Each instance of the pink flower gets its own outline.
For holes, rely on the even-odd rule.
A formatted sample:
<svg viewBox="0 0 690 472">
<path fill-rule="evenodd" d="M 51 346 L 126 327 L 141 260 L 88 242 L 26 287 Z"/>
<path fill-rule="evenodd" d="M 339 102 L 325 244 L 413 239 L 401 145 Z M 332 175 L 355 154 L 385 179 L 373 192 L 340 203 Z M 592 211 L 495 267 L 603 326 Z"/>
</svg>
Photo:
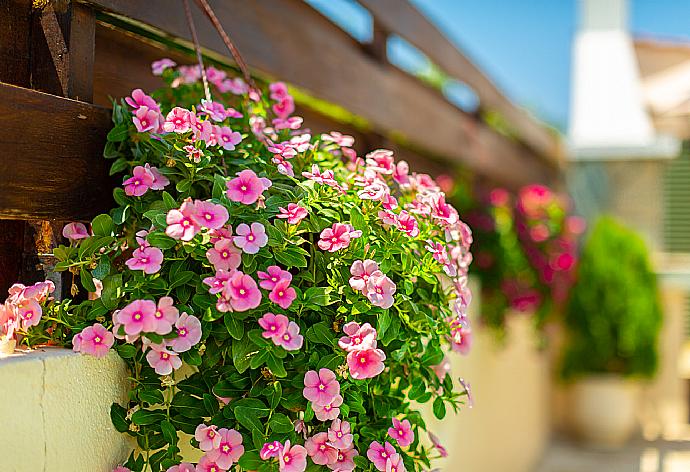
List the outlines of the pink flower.
<svg viewBox="0 0 690 472">
<path fill-rule="evenodd" d="M 264 329 L 262 336 L 265 338 L 274 338 L 282 336 L 287 331 L 289 320 L 285 315 L 280 314 L 276 315 L 267 311 L 258 321 L 259 325 Z"/>
<path fill-rule="evenodd" d="M 338 183 L 334 179 L 334 174 L 332 170 L 326 170 L 322 173 L 319 168 L 317 164 L 313 164 L 311 172 L 302 172 L 303 176 L 320 184 L 338 188 L 339 187 Z"/>
<path fill-rule="evenodd" d="M 249 89 L 247 84 L 240 78 L 234 78 L 232 79 L 226 79 L 219 83 L 215 84 L 220 92 L 223 93 L 229 92 L 235 95 L 243 95 L 247 93 Z"/>
<path fill-rule="evenodd" d="M 131 97 L 126 97 L 124 101 L 134 109 L 137 109 L 142 107 L 146 107 L 150 110 L 158 112 L 160 111 L 159 105 L 157 103 L 153 98 L 144 93 L 142 89 L 136 89 L 132 91 Z"/>
<path fill-rule="evenodd" d="M 279 173 L 292 177 L 294 177 L 294 170 L 292 164 L 280 155 L 274 155 L 271 161 L 276 164 L 276 168 Z"/>
<path fill-rule="evenodd" d="M 170 375 L 173 371 L 178 369 L 182 366 L 182 362 L 177 353 L 169 351 L 162 347 L 155 345 L 151 345 L 151 350 L 147 353 L 146 358 L 149 364 L 155 371 L 159 375 Z"/>
<path fill-rule="evenodd" d="M 283 82 L 275 82 L 270 84 L 269 83 L 269 88 L 270 98 L 275 101 L 279 101 L 289 96 L 287 85 Z"/>
<path fill-rule="evenodd" d="M 181 134 L 190 131 L 191 127 L 191 111 L 178 107 L 174 107 L 167 115 L 163 127 L 164 131 L 169 133 L 173 132 Z"/>
<path fill-rule="evenodd" d="M 222 428 L 218 430 L 218 435 L 221 439 L 218 448 L 213 449 L 206 454 L 209 458 L 215 461 L 217 465 L 224 469 L 229 469 L 233 464 L 237 462 L 244 452 L 244 447 L 242 444 L 243 439 L 240 433 L 234 429 Z"/>
<path fill-rule="evenodd" d="M 258 271 L 257 274 L 260 280 L 261 280 L 260 285 L 263 289 L 271 290 L 275 287 L 277 283 L 284 280 L 288 281 L 288 283 L 292 281 L 292 275 L 289 271 L 281 269 L 279 266 L 273 265 L 267 268 L 266 272 Z"/>
<path fill-rule="evenodd" d="M 274 128 L 277 130 L 287 129 L 296 130 L 300 128 L 303 122 L 303 118 L 296 116 L 292 117 L 286 118 L 277 118 L 272 121 Z"/>
<path fill-rule="evenodd" d="M 206 257 L 216 270 L 233 270 L 238 268 L 241 263 L 241 252 L 233 243 L 231 239 L 221 239 L 215 243 L 213 248 L 209 249 L 206 254 Z"/>
<path fill-rule="evenodd" d="M 391 438 L 395 439 L 400 446 L 403 447 L 409 446 L 413 441 L 415 436 L 410 423 L 407 419 L 403 420 L 402 422 L 396 418 L 392 418 L 392 426 L 388 430 L 388 434 Z"/>
<path fill-rule="evenodd" d="M 151 65 L 153 75 L 158 76 L 162 75 L 163 71 L 169 68 L 174 68 L 177 64 L 169 58 L 163 58 L 153 62 Z"/>
<path fill-rule="evenodd" d="M 193 315 L 189 315 L 186 313 L 182 313 L 175 323 L 175 326 L 177 337 L 167 340 L 168 343 L 174 351 L 179 353 L 187 351 L 201 340 L 202 333 L 201 324 L 198 318 Z"/>
<path fill-rule="evenodd" d="M 133 176 L 123 182 L 126 195 L 131 196 L 141 196 L 147 192 L 152 187 L 154 180 L 153 176 L 144 166 L 136 166 L 133 170 Z"/>
<path fill-rule="evenodd" d="M 390 190 L 386 184 L 382 182 L 377 181 L 367 186 L 363 189 L 357 192 L 359 198 L 365 200 L 382 201 L 385 197 L 386 201 Z"/>
<path fill-rule="evenodd" d="M 160 126 L 160 119 L 162 118 L 159 112 L 146 106 L 141 106 L 133 112 L 134 115 L 132 120 L 138 132 L 157 132 Z"/>
<path fill-rule="evenodd" d="M 375 273 L 380 272 L 377 263 L 370 259 L 362 261 L 360 260 L 355 261 L 350 268 L 350 272 L 352 276 L 349 280 L 350 286 L 355 290 L 363 292 L 366 292 L 368 280 Z"/>
<path fill-rule="evenodd" d="M 306 463 L 307 451 L 302 445 L 291 445 L 289 439 L 280 451 L 279 458 L 279 468 L 280 472 L 304 472 L 306 468 L 307 462 Z"/>
<path fill-rule="evenodd" d="M 315 414 L 316 418 L 320 421 L 325 421 L 337 419 L 340 413 L 340 409 L 339 406 L 341 406 L 343 402 L 343 398 L 339 393 L 332 402 L 328 404 L 323 406 L 312 403 L 312 408 Z"/>
<path fill-rule="evenodd" d="M 337 460 L 337 451 L 335 448 L 328 444 L 329 439 L 327 433 L 324 432 L 318 433 L 306 440 L 305 445 L 306 452 L 312 459 L 315 464 L 320 465 L 324 465 L 332 463 Z"/>
<path fill-rule="evenodd" d="M 196 468 L 196 472 L 226 472 L 226 469 L 221 468 L 217 463 L 206 454 L 201 457 L 198 463 Z"/>
<path fill-rule="evenodd" d="M 113 469 L 113 472 L 132 472 L 131 469 L 128 468 L 122 465 L 120 465 Z"/>
<path fill-rule="evenodd" d="M 299 325 L 292 321 L 290 321 L 286 330 L 283 334 L 272 338 L 273 343 L 280 346 L 289 351 L 299 350 L 303 344 L 303 336 L 299 334 L 300 330 Z"/>
<path fill-rule="evenodd" d="M 206 67 L 207 80 L 212 84 L 217 84 L 222 82 L 226 78 L 227 74 L 223 71 L 219 70 L 212 66 Z"/>
<path fill-rule="evenodd" d="M 269 294 L 269 299 L 273 302 L 279 305 L 281 308 L 285 309 L 289 308 L 296 297 L 296 293 L 295 289 L 289 286 L 290 282 L 289 280 L 282 280 L 277 283 L 273 289 Z"/>
<path fill-rule="evenodd" d="M 407 472 L 402 458 L 400 454 L 397 453 L 390 456 L 388 460 L 386 461 L 385 472 Z"/>
<path fill-rule="evenodd" d="M 375 377 L 384 371 L 385 366 L 383 362 L 386 358 L 385 353 L 379 349 L 364 349 L 362 350 L 350 351 L 347 356 L 347 362 L 350 374 L 353 378 L 358 380 Z"/>
<path fill-rule="evenodd" d="M 348 449 L 352 446 L 353 440 L 353 436 L 349 422 L 338 419 L 334 419 L 328 430 L 328 440 L 330 445 L 340 450 Z"/>
<path fill-rule="evenodd" d="M 22 294 L 24 298 L 34 299 L 38 302 L 41 303 L 46 300 L 49 294 L 53 293 L 55 289 L 55 286 L 53 282 L 48 280 L 42 282 L 38 282 L 31 286 L 23 288 Z"/>
<path fill-rule="evenodd" d="M 330 252 L 334 252 L 348 247 L 351 239 L 350 230 L 347 225 L 339 223 L 334 223 L 331 228 L 327 228 L 322 231 L 320 235 L 320 239 L 317 244 L 320 249 Z"/>
<path fill-rule="evenodd" d="M 272 106 L 272 109 L 276 115 L 280 118 L 284 120 L 288 118 L 295 111 L 295 107 L 294 100 L 291 96 L 286 96 L 277 103 Z"/>
<path fill-rule="evenodd" d="M 163 190 L 170 182 L 168 178 L 161 174 L 159 170 L 155 167 L 151 167 L 147 162 L 144 167 L 146 171 L 150 173 L 153 179 L 150 188 L 153 190 Z"/>
<path fill-rule="evenodd" d="M 179 209 L 172 209 L 167 213 L 166 220 L 167 226 L 165 233 L 174 239 L 185 241 L 189 241 L 201 230 L 195 219 L 196 211 L 195 205 L 189 200 L 183 202 Z"/>
<path fill-rule="evenodd" d="M 393 305 L 394 301 L 393 295 L 396 291 L 396 285 L 392 280 L 382 273 L 375 273 L 367 280 L 366 295 L 371 303 L 382 308 L 389 308 Z"/>
<path fill-rule="evenodd" d="M 377 332 L 368 322 L 361 326 L 355 322 L 350 322 L 344 325 L 343 331 L 349 336 L 341 337 L 338 343 L 341 348 L 349 352 L 365 349 L 375 349 L 377 345 L 376 340 Z"/>
<path fill-rule="evenodd" d="M 457 223 L 459 220 L 459 216 L 457 210 L 445 202 L 445 197 L 442 193 L 432 200 L 432 217 L 435 219 L 440 220 L 440 224 L 444 225 L 451 225 Z"/>
<path fill-rule="evenodd" d="M 232 238 L 236 246 L 248 254 L 256 254 L 260 249 L 266 245 L 268 241 L 268 237 L 266 234 L 264 225 L 255 221 L 251 226 L 244 223 L 238 225 L 235 231 L 237 235 Z"/>
<path fill-rule="evenodd" d="M 374 151 L 373 151 L 366 155 L 366 161 L 368 168 L 376 171 L 382 174 L 393 174 L 395 171 L 393 152 L 389 150 L 379 149 Z"/>
<path fill-rule="evenodd" d="M 213 121 L 220 122 L 224 121 L 226 117 L 226 113 L 225 108 L 221 102 L 208 101 L 202 98 L 201 103 L 199 110 L 199 114 L 204 114 L 209 116 Z"/>
<path fill-rule="evenodd" d="M 192 464 L 187 462 L 183 462 L 178 465 L 175 465 L 168 468 L 166 472 L 195 472 L 196 470 L 195 466 Z"/>
<path fill-rule="evenodd" d="M 179 320 L 179 313 L 178 309 L 174 307 L 174 302 L 172 298 L 166 295 L 159 300 L 155 314 L 154 314 L 157 324 L 156 328 L 154 332 L 162 335 L 170 333 L 174 324 Z"/>
<path fill-rule="evenodd" d="M 439 364 L 430 367 L 437 376 L 440 382 L 443 382 L 446 376 L 450 372 L 451 368 L 449 359 L 445 355 L 443 359 Z"/>
<path fill-rule="evenodd" d="M 321 135 L 321 140 L 324 142 L 332 142 L 342 147 L 351 147 L 354 143 L 354 137 L 347 135 L 343 135 L 342 133 L 335 131 L 329 132 L 331 133 Z"/>
<path fill-rule="evenodd" d="M 228 220 L 229 217 L 227 209 L 223 205 L 214 203 L 210 201 L 204 201 L 196 200 L 194 203 L 195 212 L 193 216 L 194 219 L 199 226 L 205 227 L 211 229 L 219 229 L 223 227 Z"/>
<path fill-rule="evenodd" d="M 398 226 L 398 216 L 393 212 L 389 210 L 380 210 L 378 213 L 378 217 L 384 225 L 393 226 Z"/>
<path fill-rule="evenodd" d="M 349 449 L 339 450 L 338 455 L 336 460 L 333 464 L 329 464 L 328 467 L 332 470 L 339 472 L 350 472 L 355 469 L 354 457 L 359 455 L 358 451 L 353 448 L 347 448 Z"/>
<path fill-rule="evenodd" d="M 214 294 L 222 292 L 226 286 L 231 277 L 232 277 L 233 273 L 223 270 L 217 270 L 215 276 L 207 277 L 203 279 L 203 283 L 209 286 L 209 293 Z"/>
<path fill-rule="evenodd" d="M 164 258 L 163 253 L 159 248 L 152 246 L 145 247 L 140 247 L 134 250 L 131 258 L 125 262 L 130 270 L 143 270 L 145 274 L 156 274 L 160 269 Z"/>
<path fill-rule="evenodd" d="M 199 443 L 199 448 L 203 451 L 207 452 L 211 450 L 216 449 L 220 446 L 221 438 L 215 425 L 206 426 L 206 425 L 202 423 L 197 426 L 195 430 L 194 437 Z"/>
<path fill-rule="evenodd" d="M 230 299 L 230 304 L 233 310 L 241 312 L 258 307 L 261 301 L 261 293 L 252 277 L 243 273 L 240 271 L 236 271 L 229 280 L 226 287 L 227 294 Z"/>
<path fill-rule="evenodd" d="M 430 432 L 428 432 L 428 436 L 434 448 L 436 448 L 440 455 L 440 457 L 447 457 L 448 453 L 446 449 L 440 442 L 437 436 Z"/>
<path fill-rule="evenodd" d="M 393 179 L 402 187 L 408 187 L 410 184 L 409 171 L 409 167 L 406 161 L 399 161 L 395 166 L 393 173 Z"/>
<path fill-rule="evenodd" d="M 286 208 L 279 208 L 280 215 L 279 213 L 276 217 L 283 219 L 287 219 L 288 224 L 295 225 L 299 224 L 302 220 L 308 216 L 308 210 L 294 203 L 289 203 L 286 210 Z"/>
<path fill-rule="evenodd" d="M 123 326 L 124 330 L 127 335 L 137 335 L 142 332 L 154 332 L 157 326 L 157 321 L 155 315 L 157 308 L 155 302 L 148 300 L 135 300 L 117 313 L 116 322 Z"/>
<path fill-rule="evenodd" d="M 227 196 L 231 201 L 238 202 L 245 204 L 252 204 L 256 202 L 265 190 L 271 186 L 271 180 L 264 178 L 259 178 L 253 170 L 246 169 L 237 173 L 237 177 L 227 182 Z"/>
<path fill-rule="evenodd" d="M 322 367 L 318 372 L 311 370 L 306 373 L 304 379 L 304 383 L 303 396 L 308 400 L 318 405 L 324 406 L 332 403 L 340 392 L 340 386 L 334 373 L 330 370 Z"/>
<path fill-rule="evenodd" d="M 452 350 L 461 354 L 464 355 L 468 354 L 471 348 L 472 342 L 472 332 L 470 328 L 461 324 L 460 324 L 451 330 L 451 346 Z"/>
<path fill-rule="evenodd" d="M 109 331 L 99 322 L 91 326 L 85 328 L 78 334 L 74 336 L 79 340 L 73 343 L 75 352 L 79 352 L 101 358 L 107 355 L 114 342 L 114 335 Z"/>
<path fill-rule="evenodd" d="M 279 457 L 281 451 L 283 447 L 282 443 L 278 441 L 274 441 L 269 443 L 264 443 L 260 451 L 259 455 L 262 460 L 266 460 L 275 457 Z"/>
<path fill-rule="evenodd" d="M 402 210 L 397 218 L 397 227 L 409 237 L 414 237 L 418 236 L 420 232 L 418 226 L 416 219 L 411 214 L 404 210 Z"/>
<path fill-rule="evenodd" d="M 240 133 L 232 130 L 232 129 L 226 126 L 222 126 L 219 131 L 218 138 L 220 145 L 226 150 L 234 150 L 236 145 L 242 141 L 242 137 Z"/>
<path fill-rule="evenodd" d="M 369 459 L 379 471 L 385 471 L 386 467 L 386 463 L 390 457 L 397 453 L 395 449 L 388 441 L 383 445 L 376 441 L 373 441 L 370 445 L 367 451 L 367 456 Z"/>
<path fill-rule="evenodd" d="M 231 239 L 232 235 L 232 226 L 226 226 L 221 228 L 215 229 L 209 231 L 210 241 L 213 244 L 223 239 Z"/>
<path fill-rule="evenodd" d="M 17 315 L 21 322 L 22 329 L 27 329 L 28 327 L 35 326 L 39 323 L 42 315 L 42 309 L 38 302 L 34 299 L 21 298 L 15 305 Z"/>
<path fill-rule="evenodd" d="M 76 222 L 72 222 L 65 225 L 62 232 L 63 237 L 74 241 L 77 240 L 87 238 L 89 237 L 88 231 L 85 225 L 81 223 Z"/>
</svg>

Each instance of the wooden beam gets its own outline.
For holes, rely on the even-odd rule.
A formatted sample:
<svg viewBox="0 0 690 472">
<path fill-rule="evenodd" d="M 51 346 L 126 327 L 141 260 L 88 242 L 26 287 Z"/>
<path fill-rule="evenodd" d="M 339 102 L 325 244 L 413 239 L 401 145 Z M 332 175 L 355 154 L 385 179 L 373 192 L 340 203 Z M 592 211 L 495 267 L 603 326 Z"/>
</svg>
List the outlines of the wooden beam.
<svg viewBox="0 0 690 472">
<path fill-rule="evenodd" d="M 458 109 L 418 80 L 389 65 L 380 63 L 370 58 L 340 29 L 302 1 L 296 0 L 264 0 L 260 2 L 246 2 L 239 0 L 214 0 L 212 5 L 219 19 L 232 36 L 245 59 L 255 70 L 301 87 L 315 96 L 339 105 L 369 121 L 376 132 L 408 143 L 413 147 L 492 176 L 504 185 L 514 187 L 531 181 L 545 181 L 555 178 L 556 172 L 547 166 L 528 149 L 495 132 Z M 181 3 L 167 0 L 80 0 L 104 11 L 115 13 L 173 38 L 190 39 Z M 208 50 L 226 57 L 226 49 L 217 33 L 199 10 L 194 10 L 194 18 L 200 42 Z"/>
<path fill-rule="evenodd" d="M 449 40 L 422 14 L 407 0 L 358 0 L 373 15 L 374 19 L 389 31 L 402 37 L 420 50 L 449 75 L 465 83 L 477 93 L 482 108 L 499 112 L 508 122 L 523 142 L 529 147 L 552 162 L 557 162 L 562 159 L 562 149 L 556 136 L 523 110 L 517 107 L 501 93 L 488 77 Z"/>
<path fill-rule="evenodd" d="M 102 156 L 107 134 L 112 126 L 110 111 L 104 108 L 15 86 L 0 83 L 0 173 L 0 218 L 68 220 L 90 218 L 100 212 L 109 211 L 114 205 L 110 191 L 112 184 L 107 173 L 107 162 Z"/>
</svg>

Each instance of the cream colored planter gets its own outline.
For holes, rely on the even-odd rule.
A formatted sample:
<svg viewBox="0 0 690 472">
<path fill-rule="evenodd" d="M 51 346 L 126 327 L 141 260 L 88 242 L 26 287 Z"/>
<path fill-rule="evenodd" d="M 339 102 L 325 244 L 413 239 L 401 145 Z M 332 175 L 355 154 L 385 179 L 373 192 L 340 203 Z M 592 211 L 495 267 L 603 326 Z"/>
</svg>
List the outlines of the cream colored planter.
<svg viewBox="0 0 690 472">
<path fill-rule="evenodd" d="M 582 379 L 573 385 L 571 393 L 571 421 L 575 431 L 582 440 L 595 447 L 608 448 L 616 448 L 625 444 L 636 430 L 638 426 L 637 415 L 641 386 L 639 382 L 612 375 L 613 376 L 595 376 Z"/>
<path fill-rule="evenodd" d="M 128 455 L 131 448 L 125 436 L 114 430 L 109 416 L 110 406 L 114 401 L 122 402 L 126 397 L 128 375 L 123 361 L 114 353 L 103 359 L 76 354 L 64 349 L 44 349 L 0 358 L 0 472 L 64 472 L 68 471 L 109 472 Z"/>
</svg>

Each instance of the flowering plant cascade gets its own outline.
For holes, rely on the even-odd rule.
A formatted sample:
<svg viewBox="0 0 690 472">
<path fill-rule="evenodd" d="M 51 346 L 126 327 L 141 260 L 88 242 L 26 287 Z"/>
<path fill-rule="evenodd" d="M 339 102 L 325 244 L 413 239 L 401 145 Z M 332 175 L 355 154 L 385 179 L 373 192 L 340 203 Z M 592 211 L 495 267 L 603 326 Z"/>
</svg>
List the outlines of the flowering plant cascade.
<svg viewBox="0 0 690 472">
<path fill-rule="evenodd" d="M 358 158 L 352 137 L 333 132 L 313 137 L 294 113 L 294 101 L 283 83 L 272 83 L 265 95 L 212 66 L 206 70 L 215 100 L 204 100 L 199 67 L 179 66 L 164 59 L 153 64 L 153 71 L 169 84 L 149 96 L 140 89 L 113 107 L 113 128 L 103 155 L 112 161 L 111 174 L 125 173 L 122 186 L 113 190 L 117 208 L 92 220 L 90 231 L 83 223 L 71 223 L 63 230 L 71 245 L 55 248 L 59 270 L 69 270 L 93 299 L 82 301 L 48 299 L 52 285 L 14 286 L 2 311 L 0 334 L 18 333 L 24 344 L 70 344 L 75 351 L 102 357 L 113 347 L 126 362 L 132 374 L 128 403 L 111 407 L 114 428 L 135 438 L 139 447 L 118 470 L 214 471 L 243 470 L 299 472 L 307 469 L 403 471 L 420 470 L 446 452 L 432 434 L 429 442 L 420 437 L 426 424 L 411 402 L 432 402 L 434 415 L 443 419 L 448 407 L 457 410 L 469 392 L 463 382 L 452 381 L 443 347 L 467 353 L 470 329 L 464 314 L 471 297 L 466 284 L 472 234 L 430 176 L 412 173 L 387 150 L 377 150 Z M 182 460 L 182 432 L 192 436 L 196 465 Z"/>
</svg>

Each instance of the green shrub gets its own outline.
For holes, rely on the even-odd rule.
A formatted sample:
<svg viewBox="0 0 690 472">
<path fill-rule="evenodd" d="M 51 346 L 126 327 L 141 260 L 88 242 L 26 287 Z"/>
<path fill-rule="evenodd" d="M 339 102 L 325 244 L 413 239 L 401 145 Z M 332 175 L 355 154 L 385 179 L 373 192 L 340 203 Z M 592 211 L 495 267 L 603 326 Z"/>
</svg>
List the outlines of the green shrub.
<svg viewBox="0 0 690 472">
<path fill-rule="evenodd" d="M 639 235 L 609 217 L 603 217 L 598 221 L 587 242 L 579 265 L 576 284 L 572 291 L 565 315 L 565 323 L 568 335 L 562 368 L 562 376 L 567 379 L 582 375 L 605 373 L 621 374 L 627 376 L 652 377 L 657 367 L 657 338 L 662 318 L 658 297 L 656 276 L 651 268 L 646 245 Z"/>
</svg>

